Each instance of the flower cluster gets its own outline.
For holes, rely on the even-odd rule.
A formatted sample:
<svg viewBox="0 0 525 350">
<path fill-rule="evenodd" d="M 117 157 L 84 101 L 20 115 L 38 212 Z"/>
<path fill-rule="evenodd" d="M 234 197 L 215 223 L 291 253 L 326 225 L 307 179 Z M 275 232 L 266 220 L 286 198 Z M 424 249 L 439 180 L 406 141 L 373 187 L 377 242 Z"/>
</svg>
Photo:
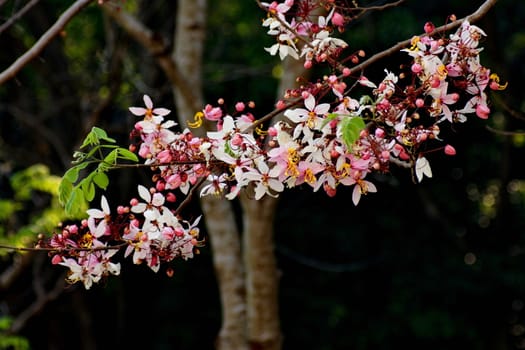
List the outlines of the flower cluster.
<svg viewBox="0 0 525 350">
<path fill-rule="evenodd" d="M 207 105 L 195 115 L 195 120 L 189 127 L 175 132 L 176 122 L 167 118 L 171 112 L 164 108 L 155 108 L 150 97 L 144 94 L 144 107 L 130 107 L 130 113 L 143 119 L 136 123 L 131 135 L 138 141 L 130 146 L 152 171 L 153 187 L 138 186 L 139 199 L 133 198 L 128 205 L 118 207 L 116 214 L 111 213 L 107 200 L 102 196 L 100 209 L 90 209 L 87 213 L 89 217 L 80 224 L 67 226 L 46 244 L 53 249 L 52 261 L 70 268 L 68 280 L 72 282 L 82 281 L 87 289 L 104 276 L 120 274 L 120 265 L 109 260 L 122 248 L 125 257 L 131 256 L 135 264 L 145 263 L 156 273 L 162 264 L 178 257 L 185 259 L 192 258 L 196 247 L 200 245 L 198 225 L 200 217 L 192 222 L 183 220 L 173 206 L 177 201 L 176 191 L 188 197 L 195 188 L 203 196 L 216 195 L 232 200 L 243 191 L 257 200 L 266 195 L 277 196 L 287 188 L 303 185 L 310 186 L 313 191 L 323 190 L 330 196 L 335 196 L 338 186 L 353 186 L 352 201 L 356 206 L 364 195 L 378 191 L 370 176 L 373 172 L 387 173 L 393 163 L 411 168 L 415 181 L 421 182 L 424 176 L 431 177 L 432 171 L 425 153 L 442 147 L 447 155 L 454 155 L 456 150 L 441 139 L 440 132 L 443 124 L 465 123 L 471 114 L 486 120 L 489 114 L 486 89 L 502 90 L 499 78 L 479 62 L 480 40 L 486 35 L 481 29 L 465 21 L 456 32 L 448 37 L 433 37 L 434 27 L 430 22 L 425 25 L 425 35 L 413 37 L 411 47 L 403 50 L 410 58 L 410 70 L 399 74 L 386 70 L 383 80 L 375 83 L 363 76 L 353 77 L 351 69 L 338 64 L 341 75 L 332 74 L 319 81 L 287 92 L 283 100 L 278 102 L 277 111 L 283 112 L 284 118 L 262 130 L 261 126 L 268 121 L 268 117 L 257 118 L 247 110 L 246 103 L 238 102 L 233 113 L 228 113 L 221 100 L 217 106 Z M 314 23 L 304 14 L 290 19 L 286 13 L 295 5 L 293 0 L 282 2 L 263 3 L 270 16 L 262 23 L 278 41 L 268 51 L 283 58 L 287 56 L 305 60 L 305 68 L 320 62 L 336 63 L 347 44 L 339 39 L 331 38 L 333 27 L 343 27 L 344 19 L 334 6 Z M 196 137 L 189 129 L 200 126 L 203 118 L 216 123 L 216 130 L 208 131 L 205 137 Z M 305 43 L 300 49 L 296 44 L 300 36 Z M 352 96 L 356 90 L 362 95 L 358 99 Z"/>
</svg>

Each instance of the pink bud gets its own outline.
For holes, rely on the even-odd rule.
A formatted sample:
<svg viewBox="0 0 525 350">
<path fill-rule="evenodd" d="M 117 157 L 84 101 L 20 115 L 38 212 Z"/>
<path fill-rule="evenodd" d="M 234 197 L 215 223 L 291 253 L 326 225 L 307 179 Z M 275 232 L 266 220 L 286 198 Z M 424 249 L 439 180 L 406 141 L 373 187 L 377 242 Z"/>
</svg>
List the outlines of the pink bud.
<svg viewBox="0 0 525 350">
<path fill-rule="evenodd" d="M 155 185 L 156 190 L 159 191 L 164 191 L 165 187 L 165 182 L 161 181 L 157 181 Z"/>
<path fill-rule="evenodd" d="M 476 108 L 476 114 L 479 118 L 484 119 L 488 119 L 490 111 L 490 109 L 484 104 L 478 104 Z"/>
<path fill-rule="evenodd" d="M 426 22 L 424 26 L 424 30 L 426 34 L 430 34 L 431 33 L 435 30 L 435 25 L 431 22 Z"/>
<path fill-rule="evenodd" d="M 245 104 L 243 102 L 240 102 L 236 103 L 235 107 L 236 111 L 241 112 L 245 109 Z"/>
<path fill-rule="evenodd" d="M 276 128 L 272 126 L 268 128 L 268 132 L 269 136 L 275 137 L 276 135 L 277 137 L 278 132 Z"/>
<path fill-rule="evenodd" d="M 279 100 L 278 102 L 277 100 L 276 107 L 279 110 L 285 108 L 286 106 L 285 102 L 281 100 Z"/>
<path fill-rule="evenodd" d="M 417 98 L 419 99 L 416 99 L 415 103 L 418 108 L 420 108 L 424 106 L 424 100 L 421 98 Z"/>
<path fill-rule="evenodd" d="M 456 153 L 456 151 L 454 147 L 450 145 L 446 145 L 444 149 L 445 154 L 451 156 L 455 155 Z"/>
<path fill-rule="evenodd" d="M 405 161 L 410 159 L 410 157 L 408 153 L 407 154 L 404 149 L 400 152 L 399 157 L 401 160 L 405 160 Z"/>
<path fill-rule="evenodd" d="M 303 91 L 301 94 L 302 98 L 305 99 L 309 97 L 310 95 L 310 93 L 306 91 Z"/>
<path fill-rule="evenodd" d="M 166 201 L 171 202 L 171 203 L 176 202 L 176 195 L 174 193 L 170 192 L 166 194 Z"/>
<path fill-rule="evenodd" d="M 347 77 L 351 74 L 351 70 L 347 67 L 345 67 L 342 72 L 343 76 Z"/>
<path fill-rule="evenodd" d="M 62 260 L 62 257 L 60 255 L 56 254 L 52 257 L 51 263 L 52 262 L 53 265 L 59 264 Z"/>
<path fill-rule="evenodd" d="M 384 130 L 380 128 L 376 128 L 375 132 L 375 136 L 378 138 L 383 138 L 385 136 L 385 132 Z"/>
<path fill-rule="evenodd" d="M 312 61 L 310 60 L 305 60 L 304 65 L 303 65 L 305 69 L 310 69 L 313 65 Z"/>
<path fill-rule="evenodd" d="M 336 189 L 332 187 L 325 183 L 323 184 L 323 188 L 329 197 L 334 197 L 336 194 Z"/>
<path fill-rule="evenodd" d="M 422 70 L 422 66 L 420 64 L 416 63 L 414 63 L 411 67 L 412 72 L 416 74 L 420 73 Z"/>
<path fill-rule="evenodd" d="M 340 27 L 344 26 L 344 18 L 340 13 L 336 12 L 334 12 L 332 18 L 332 23 L 336 26 Z"/>
</svg>

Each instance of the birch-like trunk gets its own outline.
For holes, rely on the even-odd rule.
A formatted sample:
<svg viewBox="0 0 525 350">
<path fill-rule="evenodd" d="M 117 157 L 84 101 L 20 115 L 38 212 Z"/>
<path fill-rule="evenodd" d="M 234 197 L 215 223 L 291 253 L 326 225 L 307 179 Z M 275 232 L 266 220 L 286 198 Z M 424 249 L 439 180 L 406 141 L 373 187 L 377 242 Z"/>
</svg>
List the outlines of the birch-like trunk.
<svg viewBox="0 0 525 350">
<path fill-rule="evenodd" d="M 274 220 L 278 199 L 268 196 L 256 201 L 243 196 L 241 200 L 243 211 L 243 255 L 246 273 L 246 285 L 247 297 L 246 297 L 248 325 L 248 340 L 253 349 L 268 350 L 279 350 L 282 346 L 282 336 L 280 327 L 279 306 L 279 290 L 278 271 L 274 247 Z M 277 99 L 281 98 L 286 90 L 296 87 L 296 78 L 306 73 L 300 61 L 289 58 L 283 61 L 283 72 L 277 92 Z M 277 115 L 271 123 L 275 123 L 283 115 Z"/>
<path fill-rule="evenodd" d="M 207 230 L 209 235 L 213 261 L 220 293 L 222 309 L 222 326 L 216 341 L 216 349 L 221 350 L 245 350 L 249 348 L 246 339 L 246 312 L 244 278 L 244 272 L 242 267 L 240 238 L 231 204 L 228 200 L 207 196 L 201 199 L 201 205 Z M 172 57 L 178 69 L 184 76 L 185 84 L 173 86 L 179 119 L 182 125 L 196 113 L 194 106 L 203 106 L 202 75 L 202 61 L 205 37 L 206 9 L 206 0 L 179 0 L 178 4 L 175 33 L 175 43 Z M 182 89 L 191 89 L 191 94 L 183 93 Z M 195 101 L 188 101 L 186 96 L 194 96 Z"/>
</svg>

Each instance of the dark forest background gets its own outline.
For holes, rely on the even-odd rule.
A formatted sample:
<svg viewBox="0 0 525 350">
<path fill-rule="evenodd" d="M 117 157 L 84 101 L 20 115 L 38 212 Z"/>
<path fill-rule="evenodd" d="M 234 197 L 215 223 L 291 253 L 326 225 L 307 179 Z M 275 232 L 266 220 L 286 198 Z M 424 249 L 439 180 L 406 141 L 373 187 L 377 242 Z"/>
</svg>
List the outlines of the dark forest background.
<svg viewBox="0 0 525 350">
<path fill-rule="evenodd" d="M 488 121 L 473 118 L 449 133 L 458 154 L 453 158 L 438 152 L 429 156 L 434 176 L 415 186 L 407 170 L 393 168 L 391 174 L 375 178 L 379 192 L 364 197 L 356 208 L 351 202 L 350 190 L 341 189 L 334 199 L 301 187 L 282 194 L 275 224 L 276 253 L 281 276 L 280 307 L 285 349 L 390 349 L 395 348 L 500 350 L 525 348 L 525 175 L 523 171 L 524 131 L 525 71 L 525 1 L 502 0 L 477 24 L 487 32 L 481 61 L 510 84 L 506 90 L 491 95 L 493 113 Z M 61 176 L 69 165 L 72 153 L 94 123 L 126 145 L 134 121 L 126 107 L 142 105 L 142 94 L 148 93 L 158 105 L 174 110 L 171 87 L 150 56 L 126 36 L 95 4 L 84 9 L 67 27 L 64 35 L 52 42 L 41 55 L 19 73 L 16 78 L 0 86 L 0 198 L 12 201 L 16 193 L 11 180 L 13 175 L 36 164 L 44 164 L 52 175 Z M 81 349 L 90 344 L 99 349 L 211 349 L 220 325 L 220 303 L 209 250 L 206 246 L 194 260 L 174 263 L 175 275 L 171 278 L 125 260 L 121 275 L 87 291 L 78 285 L 69 286 L 28 320 L 18 335 L 28 338 L 32 349 Z M 254 100 L 261 114 L 270 111 L 275 98 L 280 63 L 262 50 L 271 40 L 260 25 L 263 14 L 253 1 L 209 1 L 208 48 L 204 64 L 205 95 L 213 104 L 220 96 L 227 101 Z M 451 13 L 459 18 L 473 12 L 483 1 L 465 0 L 409 0 L 397 8 L 371 13 L 352 24 L 343 35 L 352 48 L 365 50 L 369 56 L 421 32 L 426 20 L 441 26 Z M 0 35 L 0 70 L 8 66 L 46 30 L 70 2 L 53 0 L 43 1 Z M 171 38 L 176 1 L 128 1 L 127 6 L 138 6 L 141 20 L 166 38 Z M 8 289 L 0 287 L 0 316 L 16 316 L 26 308 L 34 296 L 28 290 L 32 277 L 31 270 Z M 47 194 L 37 191 L 22 201 L 25 209 L 2 221 L 4 235 L 17 230 L 50 204 Z M 131 172 L 111 179 L 113 203 L 127 200 L 134 179 L 143 175 Z M 396 54 L 365 72 L 372 78 L 383 76 L 383 68 L 398 70 L 406 56 Z M 44 253 L 38 260 L 42 275 L 63 274 L 62 267 L 50 267 Z M 0 7 L 0 22 L 6 21 L 17 5 L 17 1 L 6 1 Z M 4 251 L 0 261 L 0 271 L 9 267 L 17 256 Z M 493 130 L 513 131 L 504 135 Z"/>
</svg>

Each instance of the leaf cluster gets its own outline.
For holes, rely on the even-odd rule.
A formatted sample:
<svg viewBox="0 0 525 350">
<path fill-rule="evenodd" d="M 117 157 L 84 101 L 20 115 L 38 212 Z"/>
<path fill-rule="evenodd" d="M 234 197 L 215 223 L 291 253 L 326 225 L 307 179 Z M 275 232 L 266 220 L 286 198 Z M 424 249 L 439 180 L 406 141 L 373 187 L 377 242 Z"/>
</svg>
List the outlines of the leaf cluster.
<svg viewBox="0 0 525 350">
<path fill-rule="evenodd" d="M 80 147 L 80 150 L 74 153 L 73 166 L 67 170 L 62 179 L 58 188 L 59 200 L 64 207 L 67 215 L 79 215 L 86 204 L 94 199 L 97 187 L 105 191 L 109 183 L 109 178 L 107 174 L 110 170 L 117 168 L 122 167 L 121 161 L 130 161 L 134 163 L 138 162 L 137 155 L 125 148 L 119 147 L 114 139 L 109 137 L 103 129 L 97 127 L 93 127 L 84 140 Z M 84 175 L 82 172 L 87 170 L 91 167 L 92 171 Z"/>
</svg>

